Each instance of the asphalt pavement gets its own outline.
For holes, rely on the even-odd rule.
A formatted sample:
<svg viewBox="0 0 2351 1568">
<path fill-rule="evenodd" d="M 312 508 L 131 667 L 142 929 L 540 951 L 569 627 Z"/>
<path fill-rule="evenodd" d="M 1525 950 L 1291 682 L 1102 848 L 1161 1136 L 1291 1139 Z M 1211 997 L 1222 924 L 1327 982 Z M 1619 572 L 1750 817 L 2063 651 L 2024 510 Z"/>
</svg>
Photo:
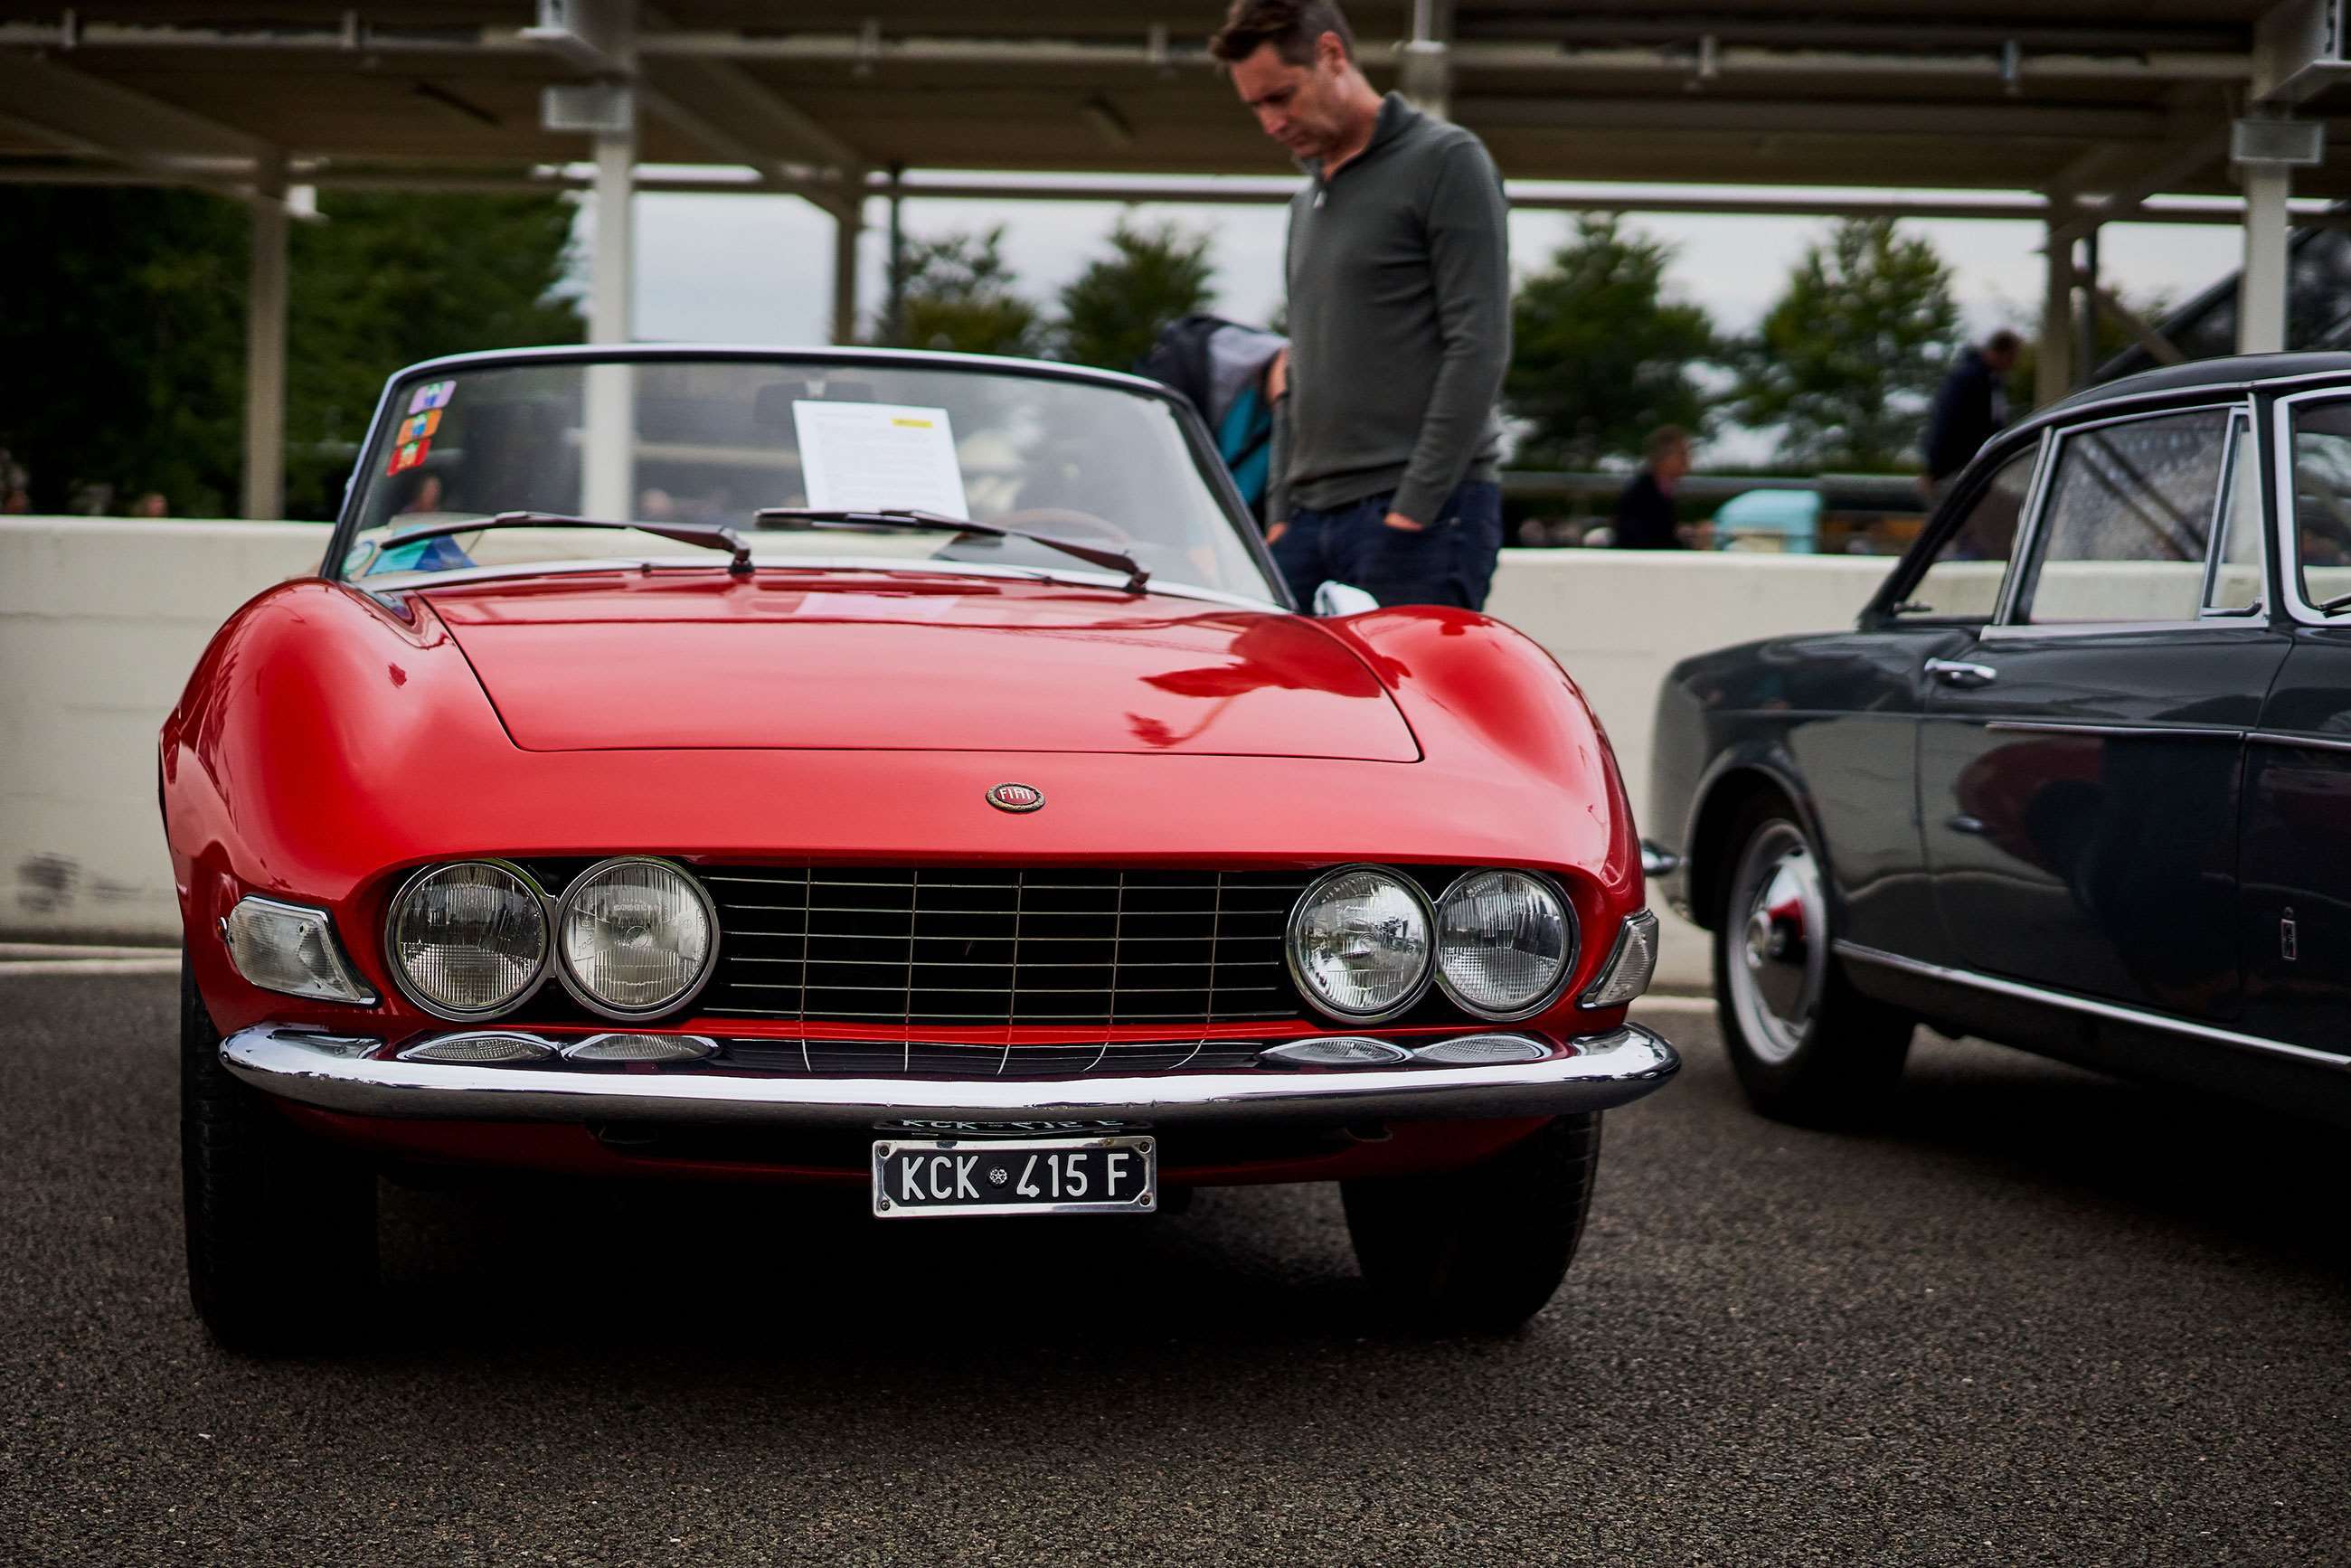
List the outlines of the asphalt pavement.
<svg viewBox="0 0 2351 1568">
<path fill-rule="evenodd" d="M 1356 1285 L 1333 1188 L 1217 1190 L 1183 1217 L 877 1225 L 833 1202 L 707 1185 L 386 1192 L 390 1325 L 341 1358 L 241 1361 L 209 1344 L 183 1297 L 175 1145 L 174 981 L 167 977 L 0 972 L 0 1563 L 2317 1563 L 2351 1561 L 2351 1162 L 2341 1133 L 2092 1076 L 1991 1047 L 1921 1037 L 1896 1115 L 1869 1136 L 1802 1133 L 1754 1119 L 1737 1095 L 1708 1019 L 1687 1009 L 1653 1017 L 1688 1058 L 1678 1082 L 1609 1119 L 1593 1226 L 1567 1286 L 1523 1334 L 1435 1343 L 1387 1331 Z"/>
</svg>

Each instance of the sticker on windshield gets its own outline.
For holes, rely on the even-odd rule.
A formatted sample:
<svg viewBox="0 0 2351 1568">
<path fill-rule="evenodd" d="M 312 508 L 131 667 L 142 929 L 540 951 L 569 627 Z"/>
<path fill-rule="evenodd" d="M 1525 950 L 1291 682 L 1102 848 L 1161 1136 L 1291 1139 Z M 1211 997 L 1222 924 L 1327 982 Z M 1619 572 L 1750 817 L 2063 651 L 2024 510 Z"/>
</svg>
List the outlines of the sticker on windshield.
<svg viewBox="0 0 2351 1568">
<path fill-rule="evenodd" d="M 411 414 L 444 408 L 451 402 L 455 388 L 455 381 L 444 381 L 425 384 L 418 388 L 412 397 L 407 412 Z"/>
<path fill-rule="evenodd" d="M 440 409 L 432 409 L 402 422 L 397 434 L 397 440 L 402 444 L 427 440 L 436 433 L 442 415 Z"/>
<path fill-rule="evenodd" d="M 429 439 L 400 443 L 395 445 L 386 470 L 387 476 L 396 476 L 408 469 L 418 466 L 424 461 L 431 444 Z"/>
<path fill-rule="evenodd" d="M 970 517 L 948 413 L 945 408 L 799 400 L 792 403 L 808 507 L 819 508 L 924 510 L 959 519 Z"/>
</svg>

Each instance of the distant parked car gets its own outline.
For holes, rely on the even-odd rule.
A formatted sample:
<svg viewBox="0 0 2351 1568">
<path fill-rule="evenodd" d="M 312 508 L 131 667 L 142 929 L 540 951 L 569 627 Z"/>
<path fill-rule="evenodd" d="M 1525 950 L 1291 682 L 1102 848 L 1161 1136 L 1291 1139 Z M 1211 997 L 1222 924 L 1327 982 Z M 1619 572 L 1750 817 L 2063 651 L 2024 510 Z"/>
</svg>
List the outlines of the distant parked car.
<svg viewBox="0 0 2351 1568">
<path fill-rule="evenodd" d="M 2085 1063 L 2191 1084 L 2351 1124 L 2351 353 L 2221 359 L 2143 374 L 2078 395 L 1993 439 L 1849 632 L 1774 639 L 1685 660 L 1667 679 L 1656 710 L 1651 858 L 1676 905 L 1710 930 L 1723 1033 L 1745 1091 L 1769 1114 L 1816 1122 L 1863 1114 L 1893 1087 L 1917 1022 Z"/>
<path fill-rule="evenodd" d="M 1155 382 L 1066 367 L 946 355 L 642 348 L 468 355 L 393 378 L 319 575 L 261 594 L 215 635 L 162 736 L 162 809 L 184 914 L 183 1120 L 190 1275 L 196 1305 L 225 1341 L 271 1346 L 360 1322 L 374 1275 L 376 1169 L 441 1166 L 836 1185 L 883 1218 L 1153 1212 L 1165 1194 L 1224 1184 L 1338 1180 L 1361 1265 L 1396 1317 L 1479 1328 L 1515 1324 L 1549 1299 L 1575 1251 L 1596 1171 L 1600 1113 L 1658 1088 L 1677 1066 L 1667 1042 L 1625 1019 L 1655 959 L 1636 841 L 1613 758 L 1572 681 L 1528 638 L 1480 615 L 1336 592 L 1322 619 L 1294 606 L 1189 405 Z"/>
</svg>

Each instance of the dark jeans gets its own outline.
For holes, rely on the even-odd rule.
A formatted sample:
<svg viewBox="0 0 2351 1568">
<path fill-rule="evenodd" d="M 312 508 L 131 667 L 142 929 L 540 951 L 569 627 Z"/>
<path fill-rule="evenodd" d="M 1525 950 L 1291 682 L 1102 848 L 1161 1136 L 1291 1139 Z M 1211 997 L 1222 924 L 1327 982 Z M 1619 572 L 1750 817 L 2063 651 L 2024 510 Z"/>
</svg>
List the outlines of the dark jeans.
<svg viewBox="0 0 2351 1568">
<path fill-rule="evenodd" d="M 1501 540 L 1500 491 L 1497 483 L 1472 481 L 1456 487 L 1427 527 L 1416 532 L 1389 528 L 1383 521 L 1394 498 L 1390 494 L 1373 496 L 1332 510 L 1294 507 L 1287 530 L 1272 547 L 1273 559 L 1302 608 L 1311 606 L 1315 591 L 1324 581 L 1341 581 L 1364 590 L 1384 605 L 1427 603 L 1481 609 L 1489 593 Z"/>
</svg>

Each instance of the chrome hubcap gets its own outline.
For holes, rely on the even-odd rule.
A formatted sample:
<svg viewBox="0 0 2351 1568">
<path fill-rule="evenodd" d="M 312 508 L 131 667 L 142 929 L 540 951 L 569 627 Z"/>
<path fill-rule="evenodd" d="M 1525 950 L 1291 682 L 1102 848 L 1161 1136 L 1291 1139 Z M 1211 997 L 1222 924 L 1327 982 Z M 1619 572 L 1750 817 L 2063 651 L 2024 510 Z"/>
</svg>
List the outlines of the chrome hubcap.
<svg viewBox="0 0 2351 1568">
<path fill-rule="evenodd" d="M 1743 928 L 1729 964 L 1731 1001 L 1742 1032 L 1759 1058 L 1775 1064 L 1791 1059 L 1804 1041 L 1821 997 L 1827 958 L 1825 906 L 1818 868 L 1808 845 L 1793 824 L 1773 821 L 1755 836 L 1741 862 L 1732 911 L 1743 915 Z"/>
</svg>

